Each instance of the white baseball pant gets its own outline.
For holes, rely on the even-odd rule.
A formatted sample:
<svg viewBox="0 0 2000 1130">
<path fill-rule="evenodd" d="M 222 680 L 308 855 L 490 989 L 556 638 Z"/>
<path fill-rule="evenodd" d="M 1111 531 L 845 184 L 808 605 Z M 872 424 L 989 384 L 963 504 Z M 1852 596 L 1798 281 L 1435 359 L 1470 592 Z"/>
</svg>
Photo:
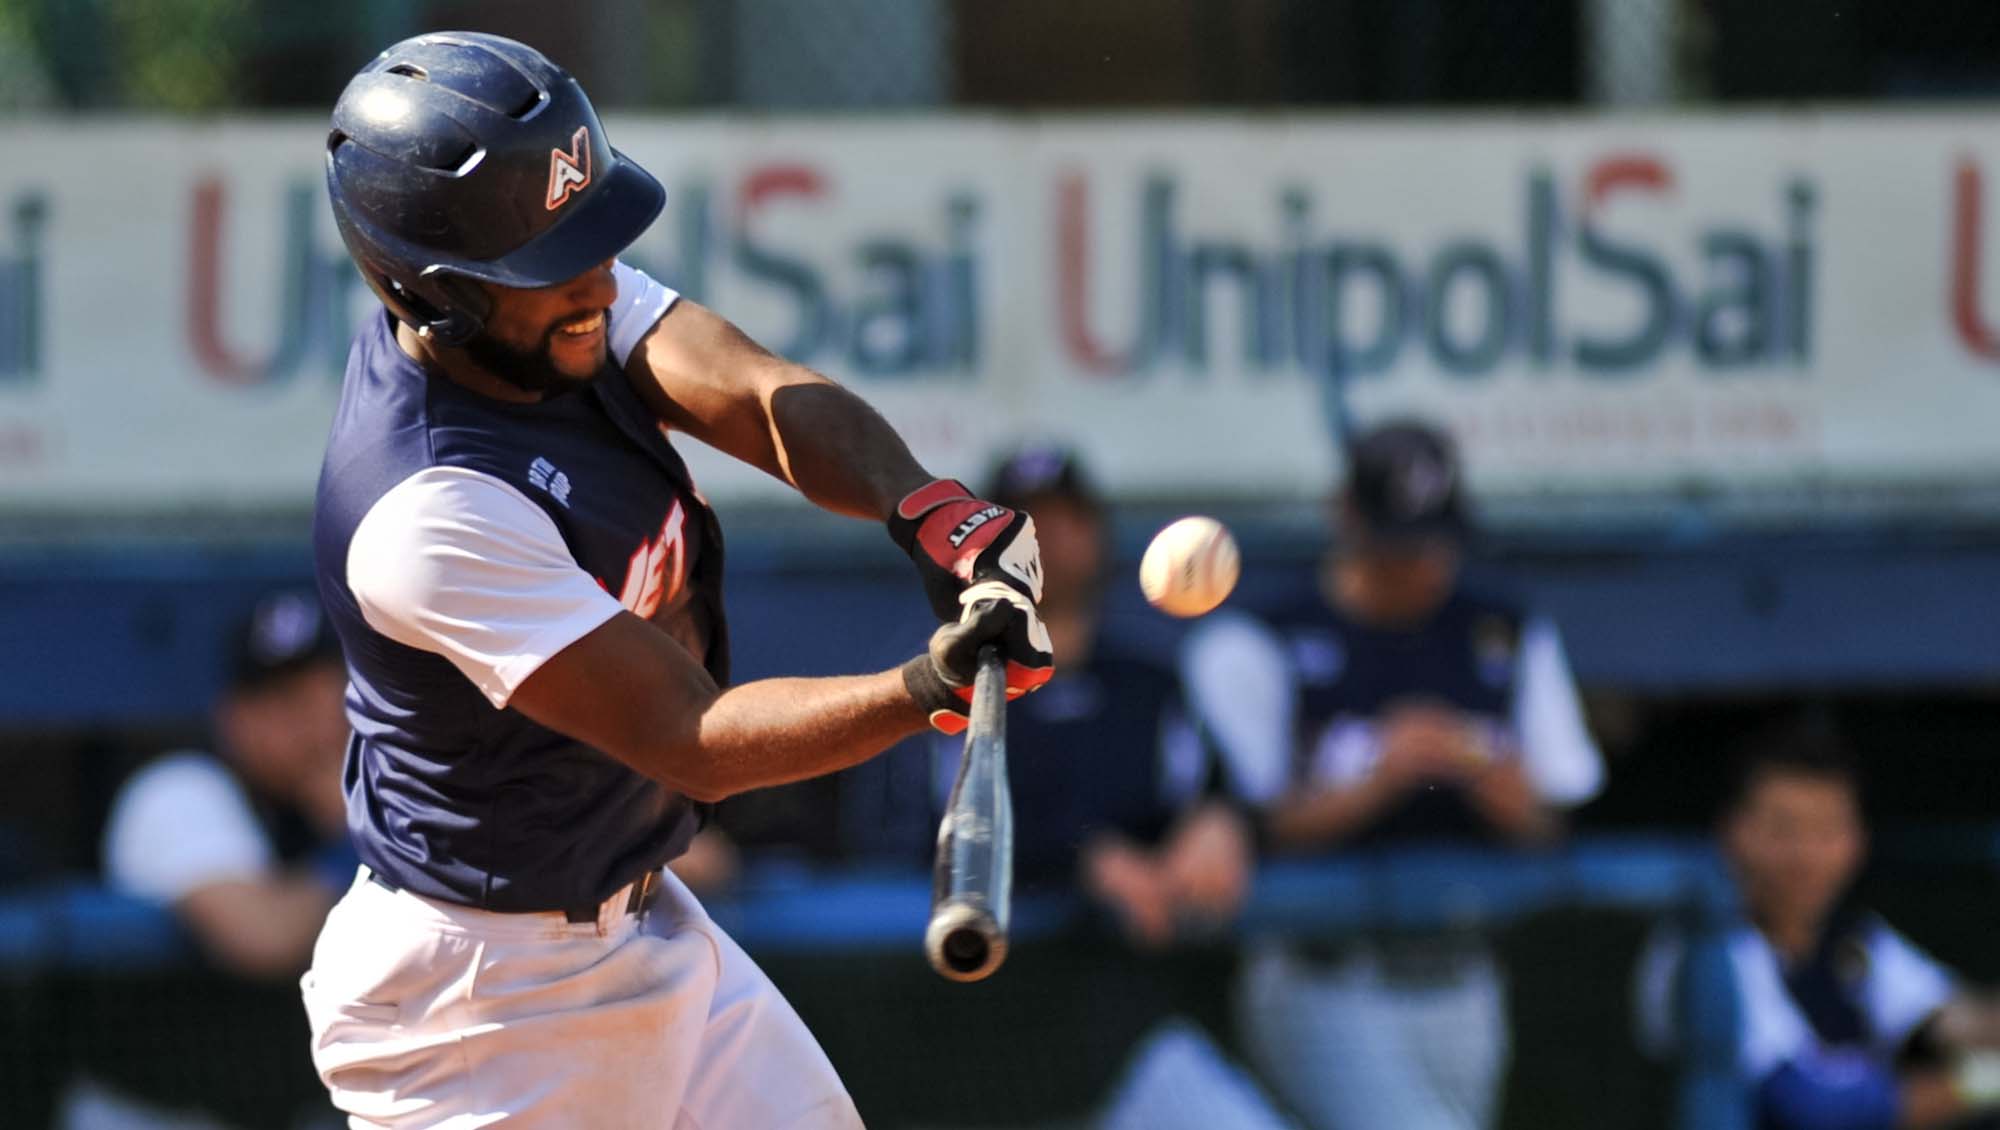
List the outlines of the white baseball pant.
<svg viewBox="0 0 2000 1130">
<path fill-rule="evenodd" d="M 1314 967 L 1281 950 L 1262 950 L 1247 959 L 1238 1000 L 1238 1016 L 1249 1057 L 1277 1095 L 1314 1130 L 1489 1130 L 1494 1124 L 1510 1051 L 1505 982 L 1491 955 L 1472 956 L 1450 978 L 1420 986 L 1398 983 L 1384 973 L 1376 956 L 1364 949 L 1334 967 Z"/>
<path fill-rule="evenodd" d="M 860 1130 L 861 1120 L 826 1055 L 775 987 L 669 872 L 648 925 L 626 912 L 625 890 L 605 901 L 595 923 L 571 924 L 562 913 L 498 914 L 440 902 L 368 882 L 365 871 L 331 912 L 302 985 L 318 1073 L 355 1130 L 449 1130 L 500 1125 L 512 1130 L 583 1126 L 670 1130 Z"/>
</svg>

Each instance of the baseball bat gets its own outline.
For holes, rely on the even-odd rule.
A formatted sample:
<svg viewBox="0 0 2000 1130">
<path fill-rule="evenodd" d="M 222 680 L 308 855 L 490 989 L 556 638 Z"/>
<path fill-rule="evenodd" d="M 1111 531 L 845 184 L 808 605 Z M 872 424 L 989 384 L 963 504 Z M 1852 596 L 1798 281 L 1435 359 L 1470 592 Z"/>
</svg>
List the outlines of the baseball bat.
<svg viewBox="0 0 2000 1130">
<path fill-rule="evenodd" d="M 925 937 L 926 956 L 941 976 L 963 983 L 988 977 L 1002 962 L 1007 952 L 1013 854 L 1012 810 L 1006 763 L 1005 720 L 1006 688 L 1005 665 L 996 646 L 981 647 L 962 760 L 939 831 L 935 862 L 932 911 Z"/>
</svg>

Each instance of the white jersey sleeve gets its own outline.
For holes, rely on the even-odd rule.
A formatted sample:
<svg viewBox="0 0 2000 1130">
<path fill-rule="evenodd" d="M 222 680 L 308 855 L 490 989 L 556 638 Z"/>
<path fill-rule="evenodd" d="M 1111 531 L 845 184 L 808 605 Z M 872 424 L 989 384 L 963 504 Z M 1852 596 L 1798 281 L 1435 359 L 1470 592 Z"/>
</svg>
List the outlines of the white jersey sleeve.
<svg viewBox="0 0 2000 1130">
<path fill-rule="evenodd" d="M 395 641 L 448 658 L 497 707 L 504 707 L 520 684 L 548 659 L 619 612 L 621 607 L 574 559 L 549 515 L 513 487 L 485 473 L 458 467 L 430 467 L 411 476 L 382 496 L 358 524 L 347 553 L 347 582 L 369 626 Z"/>
<path fill-rule="evenodd" d="M 1574 681 L 1555 625 L 1544 617 L 1531 617 L 1524 626 L 1519 674 L 1513 707 L 1513 719 L 1530 780 L 1541 799 L 1557 806 L 1572 807 L 1593 798 L 1602 787 L 1604 772 L 1602 757 L 1586 726 Z"/>
<path fill-rule="evenodd" d="M 1263 806 L 1274 802 L 1292 781 L 1297 707 L 1297 679 L 1281 640 L 1264 625 L 1242 614 L 1223 614 L 1204 619 L 1185 640 L 1180 656 L 1183 685 L 1195 718 L 1217 749 L 1233 789 L 1243 800 Z"/>
<path fill-rule="evenodd" d="M 1756 929 L 1740 926 L 1731 936 L 1728 949 L 1738 994 L 1739 1025 L 1738 1064 L 1741 1077 L 1748 1081 L 1758 1081 L 1787 1062 L 1810 1052 L 1818 1045 L 1814 1033 L 1784 983 L 1780 961 L 1764 937 Z"/>
<path fill-rule="evenodd" d="M 613 277 L 617 287 L 617 297 L 609 311 L 607 340 L 613 360 L 622 368 L 639 343 L 680 297 L 677 292 L 661 284 L 640 270 L 617 260 L 613 266 Z"/>
<path fill-rule="evenodd" d="M 1867 943 L 1869 958 L 1869 973 L 1864 991 L 1867 1008 L 1877 1037 L 1887 1046 L 1899 1046 L 1932 1015 L 1950 1000 L 1954 992 L 1953 977 L 1930 957 L 1883 922 L 1874 924 Z"/>
<path fill-rule="evenodd" d="M 103 854 L 106 881 L 113 889 L 170 904 L 205 886 L 222 881 L 258 878 L 274 867 L 273 851 L 242 789 L 228 770 L 210 755 L 192 752 L 173 753 L 140 769 L 122 785 L 113 804 L 104 835 Z"/>
</svg>

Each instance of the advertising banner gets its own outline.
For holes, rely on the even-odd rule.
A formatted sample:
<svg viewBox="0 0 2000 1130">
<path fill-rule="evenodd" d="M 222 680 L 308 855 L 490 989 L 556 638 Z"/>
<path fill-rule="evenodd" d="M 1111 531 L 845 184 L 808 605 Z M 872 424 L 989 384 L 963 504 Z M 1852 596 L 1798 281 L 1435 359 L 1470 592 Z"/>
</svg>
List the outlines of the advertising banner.
<svg viewBox="0 0 2000 1130">
<path fill-rule="evenodd" d="M 933 470 L 975 477 L 998 447 L 1029 436 L 1077 443 L 1119 497 L 1295 500 L 1325 493 L 1344 427 L 1409 413 L 1446 421 L 1463 437 L 1477 491 L 1500 498 L 1978 482 L 2000 479 L 2000 303 L 1987 268 L 2000 262 L 1989 211 L 2000 202 L 2000 136 L 1977 114 L 1771 114 L 1718 117 L 1329 118 L 1317 116 L 820 120 L 611 117 L 613 142 L 667 184 L 667 211 L 625 258 L 738 323 L 768 347 L 850 384 L 884 411 Z M 0 168 L 0 508 L 77 511 L 306 506 L 353 327 L 379 309 L 346 260 L 324 202 L 321 123 L 290 119 L 211 122 L 16 120 L 6 130 L 18 159 Z M 785 488 L 727 460 L 690 452 L 705 489 L 719 500 L 784 497 Z"/>
</svg>

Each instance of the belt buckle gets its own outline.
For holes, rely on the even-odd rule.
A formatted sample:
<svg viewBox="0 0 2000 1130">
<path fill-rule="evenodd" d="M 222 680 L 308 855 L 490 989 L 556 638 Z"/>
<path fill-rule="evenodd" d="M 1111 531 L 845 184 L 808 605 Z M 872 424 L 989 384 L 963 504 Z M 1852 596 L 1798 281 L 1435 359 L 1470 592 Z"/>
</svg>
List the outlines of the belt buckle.
<svg viewBox="0 0 2000 1130">
<path fill-rule="evenodd" d="M 656 902 L 660 892 L 660 880 L 659 871 L 649 869 L 634 881 L 625 908 L 625 914 L 643 916 Z"/>
</svg>

